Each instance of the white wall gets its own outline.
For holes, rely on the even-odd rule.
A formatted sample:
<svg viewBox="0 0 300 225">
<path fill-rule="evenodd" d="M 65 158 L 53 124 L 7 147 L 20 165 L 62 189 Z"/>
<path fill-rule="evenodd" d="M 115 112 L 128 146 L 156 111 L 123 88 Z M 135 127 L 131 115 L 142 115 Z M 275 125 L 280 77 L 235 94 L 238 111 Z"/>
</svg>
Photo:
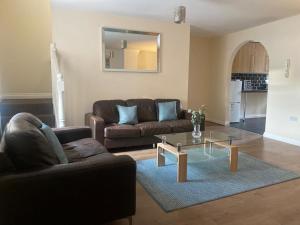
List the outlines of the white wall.
<svg viewBox="0 0 300 225">
<path fill-rule="evenodd" d="M 229 107 L 228 100 L 229 90 L 228 90 L 231 74 L 231 67 L 234 55 L 241 45 L 250 40 L 261 42 L 266 48 L 268 52 L 270 61 L 269 86 L 267 112 L 266 132 L 268 136 L 276 137 L 291 142 L 300 144 L 300 104 L 298 104 L 300 100 L 300 65 L 299 61 L 300 55 L 300 15 L 270 23 L 213 39 L 213 52 L 214 64 L 211 79 L 215 86 L 211 86 L 214 90 L 210 100 L 213 102 L 212 109 L 214 119 L 223 121 L 225 124 L 229 119 Z M 284 77 L 286 59 L 291 59 L 291 74 L 289 78 Z M 291 121 L 290 117 L 293 117 L 295 121 Z"/>
<path fill-rule="evenodd" d="M 83 124 L 84 118 L 84 114 L 91 111 L 93 103 L 97 100 L 104 99 L 150 98 L 179 98 L 186 107 L 188 99 L 189 46 L 190 38 L 190 26 L 187 24 L 176 24 L 131 17 L 123 17 L 88 11 L 80 11 L 57 8 L 53 8 L 53 38 L 56 44 L 61 58 L 60 63 L 62 72 L 65 76 L 66 114 L 67 124 L 75 125 L 79 125 Z M 103 26 L 155 32 L 161 33 L 161 72 L 157 73 L 138 73 L 102 72 L 101 28 Z"/>
<path fill-rule="evenodd" d="M 0 5 L 0 76 L 1 82 L 0 95 L 7 97 L 42 96 L 51 96 L 51 81 L 49 47 L 51 40 L 51 21 L 50 0 L 1 0 Z"/>
<path fill-rule="evenodd" d="M 67 122 L 74 125 L 83 123 L 83 116 L 85 112 L 91 111 L 92 104 L 95 100 L 102 99 L 144 97 L 154 98 L 159 97 L 171 97 L 180 98 L 186 106 L 196 108 L 203 104 L 207 104 L 209 120 L 226 124 L 229 120 L 229 85 L 233 58 L 238 49 L 245 43 L 251 40 L 260 42 L 265 46 L 270 58 L 269 84 L 266 131 L 269 136 L 277 137 L 296 143 L 300 143 L 300 107 L 298 103 L 300 99 L 300 65 L 297 61 L 300 57 L 300 16 L 296 16 L 253 28 L 211 39 L 192 37 L 190 46 L 189 26 L 127 17 L 121 17 L 93 12 L 84 12 L 61 9 L 54 9 L 53 32 L 53 37 L 61 54 L 61 62 L 62 70 L 66 77 L 66 102 Z M 102 72 L 101 59 L 102 61 L 100 31 L 101 26 L 107 26 L 158 32 L 162 34 L 161 72 L 152 74 L 130 73 L 118 73 Z M 290 78 L 284 77 L 285 62 L 290 57 L 292 64 Z"/>
</svg>

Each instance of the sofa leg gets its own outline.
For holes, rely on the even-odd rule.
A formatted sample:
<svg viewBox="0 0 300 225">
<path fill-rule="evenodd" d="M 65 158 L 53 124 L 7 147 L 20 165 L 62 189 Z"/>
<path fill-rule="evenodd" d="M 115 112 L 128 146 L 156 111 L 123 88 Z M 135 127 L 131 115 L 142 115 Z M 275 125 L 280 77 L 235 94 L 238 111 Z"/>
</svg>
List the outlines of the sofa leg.
<svg viewBox="0 0 300 225">
<path fill-rule="evenodd" d="M 157 144 L 155 143 L 153 143 L 153 148 L 156 149 L 157 148 Z"/>
<path fill-rule="evenodd" d="M 133 225 L 133 217 L 131 216 L 129 217 L 128 218 L 129 225 Z"/>
</svg>

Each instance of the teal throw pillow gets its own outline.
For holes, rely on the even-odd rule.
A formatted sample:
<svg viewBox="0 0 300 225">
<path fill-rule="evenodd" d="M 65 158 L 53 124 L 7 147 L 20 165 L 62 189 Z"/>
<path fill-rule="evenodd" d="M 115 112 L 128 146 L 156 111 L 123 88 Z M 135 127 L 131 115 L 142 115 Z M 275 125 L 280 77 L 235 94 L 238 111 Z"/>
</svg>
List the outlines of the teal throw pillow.
<svg viewBox="0 0 300 225">
<path fill-rule="evenodd" d="M 117 107 L 119 114 L 119 124 L 129 124 L 133 125 L 138 123 L 137 112 L 137 106 L 131 106 L 129 107 L 117 105 Z"/>
<path fill-rule="evenodd" d="M 43 132 L 47 139 L 52 150 L 53 150 L 61 164 L 67 164 L 68 162 L 68 160 L 64 152 L 63 148 L 54 132 L 53 131 L 50 127 L 43 123 L 41 129 L 42 133 Z"/>
<path fill-rule="evenodd" d="M 177 119 L 176 102 L 177 101 L 174 101 L 170 102 L 164 102 L 158 103 L 159 119 L 160 123 L 162 121 L 175 120 Z"/>
</svg>

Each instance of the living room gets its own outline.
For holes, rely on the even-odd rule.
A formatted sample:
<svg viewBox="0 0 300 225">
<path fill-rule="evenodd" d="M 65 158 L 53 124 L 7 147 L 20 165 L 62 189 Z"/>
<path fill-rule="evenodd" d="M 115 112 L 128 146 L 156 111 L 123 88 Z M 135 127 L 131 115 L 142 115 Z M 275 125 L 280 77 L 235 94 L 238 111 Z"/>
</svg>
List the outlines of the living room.
<svg viewBox="0 0 300 225">
<path fill-rule="evenodd" d="M 7 153 L 13 164 L 18 162 L 18 152 L 9 153 L 9 144 L 17 149 L 28 148 L 24 153 L 27 157 L 32 156 L 30 145 L 35 145 L 27 139 L 14 139 L 17 134 L 42 122 L 52 127 L 64 149 L 70 165 L 78 163 L 86 173 L 88 184 L 95 184 L 90 194 L 101 184 L 92 179 L 108 180 L 100 191 L 116 192 L 116 197 L 108 195 L 103 200 L 109 207 L 99 206 L 99 220 L 93 217 L 85 222 L 93 224 L 197 224 L 298 224 L 300 207 L 298 203 L 300 169 L 299 165 L 300 149 L 299 108 L 296 103 L 299 96 L 299 76 L 300 18 L 300 3 L 294 0 L 282 1 L 242 1 L 219 2 L 211 1 L 158 2 L 115 0 L 111 1 L 51 0 L 3 0 L 0 9 L 1 40 L 0 44 L 1 106 L 1 153 Z M 261 43 L 268 53 L 268 87 L 265 131 L 262 135 L 230 127 L 230 84 L 234 57 L 241 47 L 250 42 Z M 129 34 L 155 37 L 155 57 L 156 63 L 153 71 L 112 69 L 106 66 L 105 28 L 121 35 Z M 3 210 L 1 224 L 20 224 L 19 220 L 13 218 L 18 216 L 37 225 L 50 214 L 44 211 L 46 206 L 37 207 L 39 195 L 27 187 L 24 191 L 28 198 L 18 193 L 11 199 L 21 186 L 15 187 L 21 176 L 32 176 L 22 165 L 0 175 L 2 208 L 9 204 L 11 209 Z M 74 209 L 74 218 L 67 220 L 71 212 L 57 216 L 56 221 L 73 221 L 69 224 L 80 224 L 88 214 L 101 198 L 87 199 L 83 192 L 89 190 L 80 176 L 68 179 L 68 165 L 58 165 L 66 168 L 66 183 L 56 183 L 55 175 L 45 184 L 49 164 L 45 170 L 38 168 L 37 181 L 25 183 L 31 187 L 39 187 L 48 194 L 55 184 L 70 188 L 74 195 L 66 196 L 73 200 L 67 206 L 80 202 L 86 206 L 80 218 L 80 209 Z M 86 160 L 97 153 L 111 159 L 112 169 L 118 164 L 129 164 L 119 176 L 130 177 L 129 181 L 117 182 L 113 179 L 119 171 L 111 171 L 111 177 L 90 168 L 102 167 L 95 159 Z M 54 206 L 56 198 L 59 203 L 68 189 L 58 195 L 54 193 L 49 194 L 53 200 L 45 197 L 49 206 Z M 77 146 L 97 146 L 88 151 L 70 152 L 70 142 Z M 130 47 L 129 39 L 121 38 L 118 42 L 123 50 Z M 131 186 L 119 196 L 113 186 L 122 187 L 123 183 Z M 176 117 L 161 113 L 169 107 L 175 110 Z M 13 117 L 19 112 L 27 112 L 36 115 L 40 120 L 36 120 L 26 114 Z M 71 181 L 78 178 L 81 185 L 73 190 Z M 16 204 L 32 210 L 22 214 Z M 131 107 L 135 107 L 135 116 L 125 112 Z M 42 215 L 34 220 L 29 216 L 37 212 Z M 75 140 L 92 136 L 85 143 Z M 121 125 L 121 119 L 134 119 Z M 25 204 L 31 194 L 32 204 Z M 83 162 L 78 162 L 78 155 L 85 158 Z M 31 124 L 24 128 L 20 121 Z M 97 172 L 89 176 L 88 170 Z M 123 210 L 114 207 L 117 203 Z M 57 222 L 57 224 L 69 225 L 64 222 Z M 63 172 L 58 179 L 64 179 Z M 109 197 L 117 202 L 109 202 Z"/>
</svg>

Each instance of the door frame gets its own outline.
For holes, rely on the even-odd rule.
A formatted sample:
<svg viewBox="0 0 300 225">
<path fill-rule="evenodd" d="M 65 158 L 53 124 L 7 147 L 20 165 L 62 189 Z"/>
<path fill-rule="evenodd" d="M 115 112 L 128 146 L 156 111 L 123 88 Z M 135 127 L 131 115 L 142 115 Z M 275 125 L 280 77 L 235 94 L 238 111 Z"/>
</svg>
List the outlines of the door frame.
<svg viewBox="0 0 300 225">
<path fill-rule="evenodd" d="M 229 72 L 227 75 L 226 84 L 227 82 L 227 100 L 226 104 L 227 106 L 225 110 L 225 126 L 230 126 L 230 84 L 232 73 L 232 69 L 234 60 L 237 54 L 241 47 L 242 47 L 249 42 L 259 42 L 265 49 L 269 59 L 268 68 L 269 71 L 268 76 L 270 75 L 270 55 L 267 49 L 265 44 L 262 41 L 246 40 L 242 42 L 235 47 L 231 54 L 231 57 L 229 62 L 229 66 L 228 70 Z M 267 96 L 267 106 L 265 107 L 268 107 L 269 91 L 268 89 Z M 268 78 L 268 88 L 269 90 L 270 82 L 270 78 Z M 267 113 L 268 110 L 266 108 L 266 121 L 268 116 Z"/>
</svg>

